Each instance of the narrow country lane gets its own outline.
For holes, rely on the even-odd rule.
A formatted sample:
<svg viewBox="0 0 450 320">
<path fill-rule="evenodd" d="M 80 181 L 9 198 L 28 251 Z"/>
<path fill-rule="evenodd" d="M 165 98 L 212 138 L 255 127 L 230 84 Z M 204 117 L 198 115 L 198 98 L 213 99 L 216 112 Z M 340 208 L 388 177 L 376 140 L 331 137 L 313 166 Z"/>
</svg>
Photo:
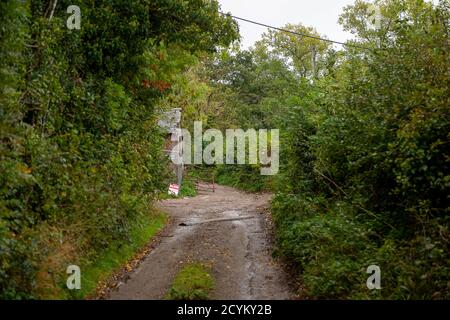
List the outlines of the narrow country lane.
<svg viewBox="0 0 450 320">
<path fill-rule="evenodd" d="M 211 299 L 291 299 L 290 279 L 279 263 L 271 257 L 272 249 L 269 229 L 267 208 L 270 194 L 248 194 L 229 187 L 218 186 L 215 192 L 205 191 L 193 198 L 167 200 L 160 203 L 160 207 L 171 215 L 171 223 L 161 235 L 161 242 L 145 259 L 127 281 L 109 295 L 109 299 L 163 299 L 170 287 L 173 279 L 177 272 L 185 263 L 194 262 L 210 263 L 217 286 L 211 295 Z"/>
</svg>

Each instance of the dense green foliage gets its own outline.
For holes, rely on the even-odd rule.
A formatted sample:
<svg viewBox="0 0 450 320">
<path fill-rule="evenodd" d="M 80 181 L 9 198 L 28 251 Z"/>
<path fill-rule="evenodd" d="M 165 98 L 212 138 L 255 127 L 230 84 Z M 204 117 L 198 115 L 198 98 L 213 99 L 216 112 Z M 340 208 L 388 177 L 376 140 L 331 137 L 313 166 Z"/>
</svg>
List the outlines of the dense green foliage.
<svg viewBox="0 0 450 320">
<path fill-rule="evenodd" d="M 58 289 L 64 285 L 65 267 L 72 262 L 95 270 L 97 257 L 111 253 L 111 244 L 132 242 L 134 226 L 151 215 L 151 201 L 165 193 L 170 175 L 163 149 L 164 134 L 156 125 L 159 112 L 176 106 L 183 109 L 183 126 L 192 132 L 193 120 L 203 120 L 203 128 L 280 129 L 280 175 L 261 177 L 259 165 L 220 165 L 191 170 L 181 195 L 195 195 L 195 178 L 210 179 L 252 191 L 271 190 L 276 193 L 272 206 L 277 238 L 277 253 L 295 263 L 302 284 L 300 294 L 309 298 L 335 298 L 450 299 L 449 210 L 450 65 L 449 40 L 450 5 L 446 0 L 435 6 L 423 0 L 377 0 L 382 16 L 379 29 L 370 25 L 368 4 L 359 0 L 342 12 L 340 23 L 355 35 L 354 46 L 333 47 L 327 42 L 270 30 L 249 51 L 229 46 L 238 36 L 236 25 L 230 17 L 219 14 L 216 0 L 165 0 L 57 1 L 56 11 L 51 15 L 53 0 L 29 1 L 3 1 L 0 5 L 0 140 L 0 298 L 41 298 L 62 297 Z M 82 17 L 81 30 L 66 29 L 67 7 L 72 4 L 80 5 Z M 367 290 L 367 267 L 373 264 L 380 266 L 382 290 Z M 310 26 L 287 24 L 286 29 L 315 36 L 320 35 Z M 178 288 L 173 297 L 191 297 L 190 293 Z"/>
<path fill-rule="evenodd" d="M 449 93 L 449 8 L 447 0 L 435 6 L 420 0 L 379 1 L 382 17 L 379 30 L 371 27 L 366 3 L 359 1 L 345 9 L 340 20 L 346 29 L 354 33 L 357 47 L 347 46 L 338 51 L 325 43 L 271 30 L 249 51 L 234 50 L 220 54 L 205 70 L 210 73 L 210 85 L 216 94 L 210 99 L 221 106 L 220 111 L 209 113 L 208 122 L 217 127 L 281 128 L 281 174 L 267 184 L 252 166 L 218 167 L 218 172 L 226 183 L 249 189 L 249 185 L 262 189 L 263 184 L 278 193 L 273 201 L 273 214 L 277 231 L 278 254 L 287 257 L 297 265 L 302 285 L 301 294 L 307 297 L 324 298 L 339 298 L 448 299 L 450 290 L 449 249 L 449 196 L 450 192 L 449 157 L 450 108 Z M 381 267 L 382 290 L 367 290 L 367 267 L 373 264 Z M 287 29 L 317 35 L 313 29 L 298 25 L 286 25 Z"/>
<path fill-rule="evenodd" d="M 55 13 L 51 14 L 54 1 L 36 0 L 28 2 L 12 0 L 0 3 L 0 70 L 1 158 L 0 167 L 0 298 L 41 298 L 58 296 L 57 287 L 68 263 L 87 265 L 113 241 L 128 241 L 132 224 L 150 211 L 151 198 L 167 187 L 168 167 L 162 148 L 164 135 L 156 125 L 159 111 L 165 106 L 162 101 L 178 83 L 185 81 L 184 71 L 202 57 L 215 51 L 217 46 L 230 44 L 237 36 L 236 24 L 228 17 L 219 15 L 217 1 L 114 0 L 110 1 L 57 1 Z M 81 8 L 81 30 L 70 30 L 66 27 L 67 7 L 74 4 Z"/>
</svg>

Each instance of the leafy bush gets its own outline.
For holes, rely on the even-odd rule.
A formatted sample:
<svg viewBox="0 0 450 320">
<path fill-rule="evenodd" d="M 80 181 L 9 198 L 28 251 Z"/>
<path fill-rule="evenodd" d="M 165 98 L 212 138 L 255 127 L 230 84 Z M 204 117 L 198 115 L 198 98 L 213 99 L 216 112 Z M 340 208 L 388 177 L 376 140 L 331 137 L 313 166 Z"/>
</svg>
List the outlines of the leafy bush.
<svg viewBox="0 0 450 320">
<path fill-rule="evenodd" d="M 272 209 L 277 231 L 277 253 L 294 262 L 297 266 L 302 285 L 301 295 L 305 297 L 347 299 L 448 299 L 448 271 L 445 267 L 448 253 L 445 243 L 437 237 L 428 237 L 418 236 L 408 241 L 394 239 L 390 237 L 381 238 L 371 223 L 363 221 L 353 207 L 343 202 L 334 203 L 334 207 L 328 208 L 316 199 L 305 199 L 301 196 L 290 196 L 278 194 L 274 199 Z M 367 275 L 366 270 L 369 265 L 378 265 L 381 269 L 381 280 L 382 290 L 369 291 L 366 286 Z"/>
<path fill-rule="evenodd" d="M 214 51 L 216 46 L 229 44 L 238 34 L 232 18 L 219 15 L 217 1 L 133 1 L 115 0 L 92 5 L 91 1 L 78 1 L 82 14 L 81 30 L 68 30 L 65 24 L 70 1 L 59 1 L 51 20 L 49 1 L 30 1 L 7 1 L 0 4 L 1 37 L 0 62 L 1 149 L 0 180 L 0 298 L 9 299 L 58 297 L 61 276 L 69 264 L 87 265 L 112 243 L 129 240 L 134 225 L 151 210 L 151 202 L 159 192 L 167 187 L 168 161 L 162 152 L 164 136 L 157 126 L 158 115 L 161 110 L 161 101 L 177 82 L 182 82 L 184 71 L 201 56 Z"/>
<path fill-rule="evenodd" d="M 448 216 L 449 173 L 448 136 L 450 123 L 448 117 L 448 48 L 447 44 L 448 12 L 443 5 L 434 6 L 423 1 L 391 1 L 379 2 L 386 22 L 379 31 L 364 28 L 366 19 L 363 1 L 346 8 L 341 20 L 345 27 L 363 39 L 366 47 L 381 45 L 383 49 L 364 54 L 350 48 L 331 75 L 317 80 L 311 96 L 301 110 L 292 110 L 297 121 L 287 125 L 284 142 L 288 147 L 286 169 L 281 180 L 285 185 L 273 202 L 272 208 L 277 230 L 279 252 L 297 263 L 305 295 L 318 298 L 448 299 L 450 290 L 448 260 L 449 223 Z M 365 284 L 367 278 L 366 269 L 372 263 L 381 267 L 382 290 L 368 290 Z"/>
</svg>

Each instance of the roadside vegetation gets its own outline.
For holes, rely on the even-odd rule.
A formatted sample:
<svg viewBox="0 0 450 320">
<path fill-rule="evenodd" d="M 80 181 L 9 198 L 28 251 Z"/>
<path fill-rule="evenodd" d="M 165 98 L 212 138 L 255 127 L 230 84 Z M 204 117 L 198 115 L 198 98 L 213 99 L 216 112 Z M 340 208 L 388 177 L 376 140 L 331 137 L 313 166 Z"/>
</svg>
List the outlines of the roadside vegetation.
<svg viewBox="0 0 450 320">
<path fill-rule="evenodd" d="M 106 285 L 110 277 L 124 265 L 128 272 L 132 270 L 131 261 L 136 258 L 136 253 L 140 254 L 141 251 L 144 255 L 150 240 L 165 226 L 167 219 L 167 215 L 161 212 L 155 211 L 154 213 L 138 218 L 134 225 L 130 229 L 128 241 L 118 241 L 110 243 L 107 249 L 102 251 L 93 261 L 89 261 L 79 267 L 83 270 L 81 280 L 82 286 L 80 290 L 65 290 L 65 283 L 60 284 L 61 289 L 60 291 L 61 295 L 54 297 L 60 299 L 84 299 L 96 296 L 99 283 L 103 283 Z"/>
<path fill-rule="evenodd" d="M 161 192 L 167 192 L 171 174 L 163 148 L 165 134 L 157 125 L 159 114 L 174 106 L 163 101 L 176 88 L 188 88 L 186 71 L 222 46 L 228 46 L 238 36 L 236 24 L 231 18 L 219 15 L 217 1 L 177 1 L 143 0 L 131 2 L 126 0 L 102 1 L 93 6 L 91 1 L 76 1 L 81 11 L 81 30 L 66 28 L 67 10 L 72 1 L 59 0 L 52 15 L 53 0 L 1 1 L 0 6 L 0 140 L 0 299 L 21 299 L 71 296 L 65 287 L 66 269 L 69 264 L 80 265 L 83 279 L 81 297 L 88 293 L 97 279 L 107 274 L 116 263 L 116 252 L 126 256 L 137 247 L 142 235 L 151 236 L 162 222 L 157 214 L 151 215 L 153 202 Z M 147 229 L 135 232 L 134 227 L 146 219 Z"/>
<path fill-rule="evenodd" d="M 195 195 L 195 179 L 205 179 L 251 191 L 273 191 L 272 212 L 276 230 L 276 254 L 294 263 L 301 285 L 300 295 L 306 298 L 367 299 L 450 299 L 449 163 L 450 101 L 449 2 L 441 0 L 434 5 L 424 0 L 374 0 L 381 13 L 379 28 L 371 25 L 368 3 L 358 0 L 343 10 L 339 23 L 356 37 L 345 46 L 337 47 L 316 38 L 321 36 L 314 28 L 300 24 L 287 24 L 284 29 L 314 37 L 302 37 L 277 30 L 268 30 L 252 48 L 243 51 L 237 44 L 238 27 L 231 17 L 219 14 L 218 1 L 113 0 L 91 7 L 91 1 L 78 1 L 83 14 L 81 30 L 68 30 L 65 25 L 69 1 L 60 1 L 51 20 L 48 0 L 0 2 L 0 140 L 0 300 L 53 297 L 82 298 L 104 277 L 165 223 L 159 214 L 152 214 L 152 203 L 165 194 L 172 177 L 163 148 L 165 134 L 157 126 L 158 115 L 165 110 L 182 107 L 182 126 L 192 132 L 194 121 L 203 121 L 203 129 L 280 129 L 280 173 L 275 176 L 260 176 L 260 165 L 224 165 L 190 168 L 181 196 Z M 190 265 L 181 270 L 168 297 L 172 299 L 205 299 L 215 283 L 203 265 Z M 81 293 L 63 293 L 68 264 L 79 264 L 87 284 Z M 367 266 L 380 266 L 382 290 L 367 290 Z"/>
<path fill-rule="evenodd" d="M 301 296 L 310 298 L 369 299 L 450 299 L 449 211 L 450 177 L 449 173 L 450 103 L 449 99 L 450 59 L 448 38 L 450 13 L 448 0 L 435 5 L 419 0 L 374 1 L 381 9 L 380 28 L 375 28 L 370 22 L 370 11 L 366 2 L 357 1 L 342 12 L 340 23 L 355 35 L 354 45 L 337 49 L 327 42 L 278 31 L 269 31 L 249 50 L 230 49 L 220 52 L 215 59 L 205 63 L 197 75 L 211 90 L 202 108 L 209 127 L 224 130 L 228 128 L 280 128 L 280 174 L 274 177 L 261 177 L 258 166 L 218 166 L 214 169 L 218 182 L 252 191 L 271 190 L 276 194 L 272 203 L 272 212 L 276 228 L 277 254 L 295 263 L 302 286 Z M 367 268 L 377 264 L 381 270 L 381 290 L 367 290 Z M 320 36 L 313 28 L 289 23 L 284 29 L 314 36 Z"/>
<path fill-rule="evenodd" d="M 205 264 L 199 263 L 189 263 L 191 264 L 184 265 L 181 270 L 177 273 L 167 296 L 167 299 L 174 300 L 206 300 L 210 298 L 210 292 L 215 288 L 215 281 L 211 274 L 211 268 Z"/>
</svg>

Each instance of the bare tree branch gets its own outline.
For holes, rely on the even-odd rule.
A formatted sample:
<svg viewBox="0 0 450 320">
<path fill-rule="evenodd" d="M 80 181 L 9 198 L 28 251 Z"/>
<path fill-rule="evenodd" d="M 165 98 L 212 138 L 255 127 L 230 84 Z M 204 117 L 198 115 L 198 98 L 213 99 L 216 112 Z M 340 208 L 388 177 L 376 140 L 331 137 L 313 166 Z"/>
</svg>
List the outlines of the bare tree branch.
<svg viewBox="0 0 450 320">
<path fill-rule="evenodd" d="M 51 20 L 54 14 L 57 3 L 57 0 L 52 0 L 50 1 L 45 13 L 45 17 L 46 17 L 50 20 Z"/>
</svg>

